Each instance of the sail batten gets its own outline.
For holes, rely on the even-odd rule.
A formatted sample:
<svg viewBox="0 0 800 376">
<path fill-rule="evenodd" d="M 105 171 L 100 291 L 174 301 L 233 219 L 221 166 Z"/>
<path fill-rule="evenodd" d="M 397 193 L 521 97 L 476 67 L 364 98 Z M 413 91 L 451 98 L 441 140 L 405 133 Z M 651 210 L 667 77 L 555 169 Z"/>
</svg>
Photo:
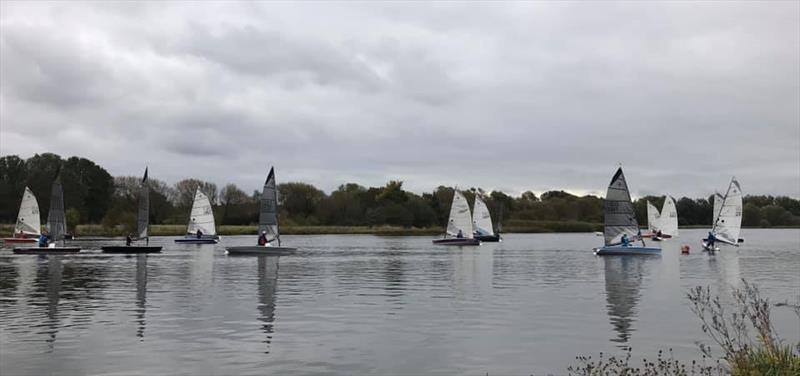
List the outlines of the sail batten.
<svg viewBox="0 0 800 376">
<path fill-rule="evenodd" d="M 34 194 L 28 187 L 25 187 L 17 219 L 13 233 L 17 234 L 21 232 L 28 235 L 40 235 L 41 229 L 41 221 L 38 203 Z"/>
<path fill-rule="evenodd" d="M 51 190 L 50 206 L 49 210 L 47 223 L 48 235 L 52 240 L 63 240 L 66 233 L 66 222 L 64 204 L 63 190 L 60 175 L 58 175 L 53 183 Z"/>
<path fill-rule="evenodd" d="M 191 210 L 189 222 L 187 229 L 187 234 L 195 234 L 198 230 L 207 235 L 216 235 L 215 222 L 213 212 L 213 208 L 208 197 L 198 187 L 196 193 Z"/>
<path fill-rule="evenodd" d="M 449 218 L 447 228 L 447 234 L 453 237 L 457 237 L 460 231 L 463 238 L 473 238 L 472 220 L 468 203 L 466 199 L 460 191 L 454 189 L 454 194 Z"/>
<path fill-rule="evenodd" d="M 494 231 L 490 213 L 484 201 L 476 194 L 473 215 L 473 219 L 474 231 L 483 236 L 490 236 L 494 235 Z"/>
<path fill-rule="evenodd" d="M 620 244 L 623 235 L 626 234 L 632 239 L 639 231 L 634 209 L 626 181 L 621 168 L 619 168 L 612 179 L 609 185 L 606 197 L 604 201 L 604 239 L 606 245 Z"/>
</svg>

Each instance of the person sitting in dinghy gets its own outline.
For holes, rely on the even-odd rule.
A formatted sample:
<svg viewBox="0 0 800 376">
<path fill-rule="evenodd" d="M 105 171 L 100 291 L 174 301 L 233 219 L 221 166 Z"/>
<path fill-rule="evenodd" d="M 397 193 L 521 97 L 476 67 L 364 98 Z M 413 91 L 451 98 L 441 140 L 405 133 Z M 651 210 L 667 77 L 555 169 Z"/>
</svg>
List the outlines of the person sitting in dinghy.
<svg viewBox="0 0 800 376">
<path fill-rule="evenodd" d="M 463 234 L 462 230 L 459 230 L 456 237 L 460 239 L 464 237 Z"/>
<path fill-rule="evenodd" d="M 716 240 L 716 238 L 712 232 L 710 231 L 708 234 L 706 241 L 707 247 L 709 248 L 713 248 Z"/>
<path fill-rule="evenodd" d="M 196 233 L 196 237 L 197 239 L 201 239 L 203 234 L 201 230 L 199 228 Z"/>
<path fill-rule="evenodd" d="M 132 242 L 132 237 L 130 233 L 126 236 L 126 246 L 130 246 Z"/>
<path fill-rule="evenodd" d="M 270 246 L 270 242 L 267 238 L 266 231 L 262 231 L 261 235 L 259 236 L 258 243 L 259 246 L 263 246 L 268 247 Z"/>
<path fill-rule="evenodd" d="M 43 248 L 49 247 L 48 246 L 48 238 L 46 234 L 44 232 L 40 234 L 38 241 L 38 247 Z"/>
<path fill-rule="evenodd" d="M 621 237 L 622 246 L 624 247 L 628 247 L 630 243 L 629 244 L 629 240 L 627 234 L 623 234 L 622 239 Z"/>
</svg>

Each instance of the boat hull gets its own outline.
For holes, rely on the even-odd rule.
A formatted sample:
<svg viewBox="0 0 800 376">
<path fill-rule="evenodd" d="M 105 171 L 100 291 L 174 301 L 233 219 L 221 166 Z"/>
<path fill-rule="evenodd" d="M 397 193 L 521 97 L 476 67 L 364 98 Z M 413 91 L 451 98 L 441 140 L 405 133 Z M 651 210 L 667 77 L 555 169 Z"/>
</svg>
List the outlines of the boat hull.
<svg viewBox="0 0 800 376">
<path fill-rule="evenodd" d="M 480 240 L 476 239 L 464 238 L 449 238 L 445 239 L 436 239 L 431 242 L 436 245 L 457 246 L 477 246 L 481 244 Z"/>
<path fill-rule="evenodd" d="M 595 254 L 599 256 L 618 255 L 661 255 L 661 248 L 648 247 L 628 246 L 627 247 L 621 246 L 604 246 L 606 247 L 595 248 Z"/>
<path fill-rule="evenodd" d="M 13 253 L 18 254 L 61 254 L 76 253 L 80 252 L 81 248 L 79 247 L 16 247 L 13 249 Z"/>
<path fill-rule="evenodd" d="M 293 253 L 298 249 L 293 247 L 271 246 L 236 246 L 234 247 L 227 247 L 226 249 L 230 255 L 280 255 Z"/>
<path fill-rule="evenodd" d="M 645 238 L 653 238 L 657 237 L 661 239 L 668 239 L 672 238 L 672 235 L 664 234 L 657 236 L 656 234 L 643 234 L 642 237 Z"/>
<path fill-rule="evenodd" d="M 38 239 L 34 238 L 3 238 L 4 243 L 7 244 L 32 244 L 37 243 Z"/>
<path fill-rule="evenodd" d="M 188 244 L 214 244 L 218 243 L 218 239 L 208 238 L 201 238 L 199 239 L 195 237 L 196 238 L 189 238 L 175 239 L 175 243 Z"/>
<path fill-rule="evenodd" d="M 161 246 L 106 246 L 101 248 L 104 253 L 130 254 L 153 253 L 159 253 L 163 250 Z"/>
<path fill-rule="evenodd" d="M 497 235 L 479 235 L 475 236 L 475 239 L 479 240 L 481 242 L 499 242 L 502 240 L 500 236 L 496 234 Z"/>
</svg>

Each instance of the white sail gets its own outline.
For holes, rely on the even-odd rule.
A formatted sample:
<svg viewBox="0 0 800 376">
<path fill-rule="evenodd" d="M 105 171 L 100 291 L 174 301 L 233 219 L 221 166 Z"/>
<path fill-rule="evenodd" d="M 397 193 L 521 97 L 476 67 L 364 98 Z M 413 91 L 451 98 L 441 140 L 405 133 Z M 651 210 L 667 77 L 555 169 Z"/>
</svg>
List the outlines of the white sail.
<svg viewBox="0 0 800 376">
<path fill-rule="evenodd" d="M 724 199 L 722 195 L 716 192 L 715 193 L 713 197 L 713 209 L 712 226 L 716 223 L 719 216 L 720 210 L 722 206 L 722 203 Z"/>
<path fill-rule="evenodd" d="M 456 237 L 460 232 L 464 238 L 473 238 L 472 220 L 468 203 L 466 199 L 460 191 L 455 190 L 447 227 L 447 234 L 451 236 Z"/>
<path fill-rule="evenodd" d="M 661 228 L 661 225 L 659 221 L 660 215 L 658 209 L 648 201 L 646 203 L 647 207 L 647 211 L 648 227 L 649 232 L 654 233 L 658 232 Z"/>
<path fill-rule="evenodd" d="M 40 235 L 41 229 L 41 222 L 38 203 L 35 196 L 29 188 L 25 187 L 16 224 L 14 230 L 15 235 L 20 233 L 20 232 L 31 235 Z"/>
<path fill-rule="evenodd" d="M 675 199 L 668 195 L 665 198 L 661 211 L 659 219 L 659 223 L 662 234 L 674 236 L 678 236 L 678 218 Z"/>
<path fill-rule="evenodd" d="M 209 199 L 198 186 L 191 211 L 187 232 L 189 234 L 194 234 L 199 230 L 205 235 L 216 235 L 215 222 L 214 220 L 213 209 Z"/>
<path fill-rule="evenodd" d="M 740 234 L 743 205 L 742 198 L 742 193 L 738 181 L 733 177 L 727 192 L 723 199 L 722 204 L 720 208 L 719 215 L 712 228 L 712 232 L 717 239 L 729 244 L 736 245 Z"/>
<path fill-rule="evenodd" d="M 473 215 L 473 221 L 474 231 L 481 235 L 494 235 L 494 231 L 490 213 L 484 201 L 480 197 L 476 195 L 475 199 Z"/>
<path fill-rule="evenodd" d="M 634 240 L 636 236 L 639 232 L 638 223 L 636 219 L 628 188 L 622 169 L 619 168 L 610 182 L 604 202 L 604 236 L 606 245 L 614 245 L 620 243 L 623 235 L 627 234 L 630 240 Z"/>
</svg>

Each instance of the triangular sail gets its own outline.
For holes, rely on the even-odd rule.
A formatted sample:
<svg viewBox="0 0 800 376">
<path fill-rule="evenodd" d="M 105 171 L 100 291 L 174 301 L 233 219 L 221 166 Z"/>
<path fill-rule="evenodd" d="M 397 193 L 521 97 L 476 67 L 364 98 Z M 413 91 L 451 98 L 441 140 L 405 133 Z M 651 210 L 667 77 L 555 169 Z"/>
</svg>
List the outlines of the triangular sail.
<svg viewBox="0 0 800 376">
<path fill-rule="evenodd" d="M 460 231 L 464 238 L 473 238 L 472 220 L 468 203 L 466 199 L 460 191 L 455 190 L 447 227 L 447 234 L 454 237 L 458 236 Z"/>
<path fill-rule="evenodd" d="M 280 243 L 279 236 L 279 229 L 277 215 L 277 190 L 274 172 L 274 168 L 271 168 L 264 185 L 262 195 L 260 201 L 259 228 L 259 234 L 266 230 L 268 240 L 277 239 Z"/>
<path fill-rule="evenodd" d="M 717 239 L 733 245 L 737 244 L 741 228 L 742 211 L 743 207 L 742 194 L 738 181 L 733 177 L 727 192 L 723 199 L 720 209 L 718 217 L 713 227 L 712 232 Z"/>
<path fill-rule="evenodd" d="M 38 203 L 35 196 L 29 188 L 25 187 L 16 224 L 13 232 L 16 234 L 22 233 L 30 235 L 39 235 L 41 230 L 41 222 Z"/>
<path fill-rule="evenodd" d="M 646 201 L 647 209 L 648 229 L 650 233 L 655 233 L 661 229 L 661 225 L 659 221 L 660 217 L 660 213 L 656 207 L 648 201 Z"/>
<path fill-rule="evenodd" d="M 148 169 L 146 168 L 143 179 L 142 179 L 139 197 L 138 220 L 137 222 L 138 238 L 143 239 L 148 237 L 149 213 L 149 186 L 147 182 L 148 174 Z"/>
<path fill-rule="evenodd" d="M 484 201 L 480 197 L 476 195 L 475 200 L 473 216 L 474 231 L 480 235 L 489 236 L 494 235 L 494 232 L 490 213 Z"/>
<path fill-rule="evenodd" d="M 212 206 L 208 197 L 198 187 L 196 193 L 191 211 L 187 232 L 189 234 L 194 234 L 199 230 L 205 235 L 216 235 L 215 224 Z"/>
<path fill-rule="evenodd" d="M 606 245 L 612 245 L 620 243 L 623 235 L 627 234 L 633 241 L 633 237 L 639 233 L 638 224 L 628 188 L 622 169 L 619 168 L 612 179 L 609 185 L 606 197 L 604 201 L 604 237 Z"/>
<path fill-rule="evenodd" d="M 659 220 L 660 229 L 664 235 L 678 236 L 678 217 L 675 199 L 668 195 L 665 198 L 660 215 Z"/>
<path fill-rule="evenodd" d="M 66 223 L 63 192 L 60 175 L 58 175 L 52 185 L 51 192 L 50 205 L 47 222 L 48 234 L 49 238 L 53 240 L 62 240 L 66 232 Z"/>
<path fill-rule="evenodd" d="M 723 203 L 724 199 L 722 195 L 716 192 L 715 193 L 713 197 L 713 209 L 712 226 L 716 223 L 722 206 L 722 201 Z"/>
</svg>

